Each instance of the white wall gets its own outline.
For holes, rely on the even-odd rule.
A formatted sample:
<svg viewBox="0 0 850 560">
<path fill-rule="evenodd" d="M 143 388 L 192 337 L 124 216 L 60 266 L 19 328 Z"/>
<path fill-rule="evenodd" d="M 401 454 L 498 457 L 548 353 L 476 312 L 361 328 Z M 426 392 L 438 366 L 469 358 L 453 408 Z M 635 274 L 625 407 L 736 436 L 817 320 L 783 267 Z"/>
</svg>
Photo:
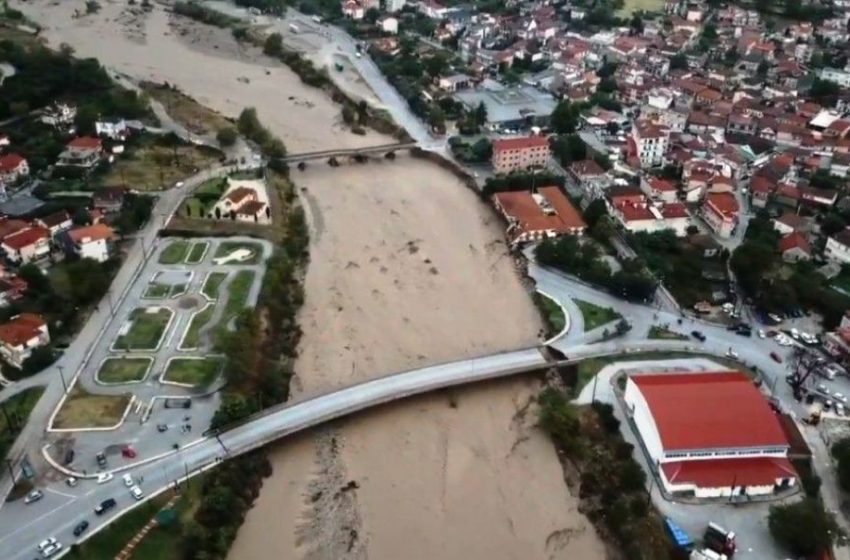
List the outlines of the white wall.
<svg viewBox="0 0 850 560">
<path fill-rule="evenodd" d="M 627 382 L 624 397 L 626 403 L 631 411 L 633 420 L 640 434 L 640 436 L 654 464 L 663 459 L 663 449 L 657 427 L 652 417 L 648 404 L 631 377 L 627 377 Z"/>
<path fill-rule="evenodd" d="M 106 240 L 101 239 L 96 241 L 88 241 L 79 245 L 79 254 L 80 258 L 90 258 L 99 262 L 105 262 L 109 257 L 108 245 Z"/>
</svg>

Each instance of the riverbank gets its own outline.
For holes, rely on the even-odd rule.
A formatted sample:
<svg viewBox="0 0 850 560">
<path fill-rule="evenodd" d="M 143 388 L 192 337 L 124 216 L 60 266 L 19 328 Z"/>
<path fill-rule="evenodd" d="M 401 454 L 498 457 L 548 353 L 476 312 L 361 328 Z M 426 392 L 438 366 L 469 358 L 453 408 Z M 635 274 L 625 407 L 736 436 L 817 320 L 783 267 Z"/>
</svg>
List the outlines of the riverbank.
<svg viewBox="0 0 850 560">
<path fill-rule="evenodd" d="M 555 451 L 528 413 L 539 382 L 526 378 L 423 397 L 373 411 L 273 447 L 270 454 L 274 470 L 238 535 L 228 558 L 243 560 L 265 558 L 270 550 L 305 559 L 484 558 L 605 558 L 604 548 L 565 485 Z M 501 224 L 490 208 L 448 171 L 422 159 L 400 156 L 396 160 L 331 168 L 322 163 L 311 164 L 305 172 L 291 171 L 310 223 L 310 262 L 305 281 L 305 301 L 298 319 L 303 331 L 292 387 L 293 394 L 305 395 L 404 369 L 535 344 L 544 328 L 504 243 Z M 98 56 L 109 66 L 138 79 L 172 83 L 192 97 L 232 119 L 246 106 L 256 107 L 260 120 L 294 152 L 389 143 L 392 138 L 369 131 L 363 136 L 351 134 L 338 123 L 339 108 L 322 92 L 308 87 L 280 63 L 252 52 L 242 53 L 227 30 L 204 30 L 205 39 L 194 41 L 196 23 L 176 21 L 159 7 L 145 17 L 143 45 L 114 23 L 126 5 L 107 1 L 99 14 L 70 19 L 71 7 L 46 1 L 16 3 L 48 27 L 45 33 L 53 43 L 68 42 L 83 56 Z"/>
</svg>

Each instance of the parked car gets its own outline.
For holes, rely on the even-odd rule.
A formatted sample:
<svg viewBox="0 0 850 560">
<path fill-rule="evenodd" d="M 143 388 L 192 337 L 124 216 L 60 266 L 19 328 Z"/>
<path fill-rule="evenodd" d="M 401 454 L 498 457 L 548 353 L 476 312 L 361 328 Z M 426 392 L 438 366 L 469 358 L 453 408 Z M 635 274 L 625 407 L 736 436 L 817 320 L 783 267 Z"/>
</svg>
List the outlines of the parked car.
<svg viewBox="0 0 850 560">
<path fill-rule="evenodd" d="M 58 553 L 62 548 L 62 544 L 54 539 L 53 543 L 49 545 L 42 549 L 41 548 L 41 553 L 44 558 L 49 558 L 54 555 Z"/>
<path fill-rule="evenodd" d="M 65 453 L 64 460 L 63 462 L 66 466 L 71 464 L 73 462 L 75 455 L 75 453 L 73 449 L 68 449 Z"/>
<path fill-rule="evenodd" d="M 41 490 L 35 489 L 26 495 L 25 500 L 25 504 L 30 504 L 38 501 L 43 498 L 43 494 Z"/>
<path fill-rule="evenodd" d="M 691 332 L 691 335 L 696 339 L 702 342 L 706 341 L 706 337 L 702 332 L 695 330 Z"/>
<path fill-rule="evenodd" d="M 106 473 L 102 473 L 98 474 L 97 481 L 98 484 L 103 484 L 113 479 L 114 475 L 110 472 L 104 472 Z"/>
<path fill-rule="evenodd" d="M 124 474 L 122 478 L 123 480 L 124 485 L 129 488 L 134 486 L 135 482 L 130 474 Z"/>
<path fill-rule="evenodd" d="M 47 539 L 46 539 L 38 544 L 38 550 L 41 551 L 50 546 L 54 545 L 58 543 L 57 539 L 55 537 L 51 537 Z"/>
<path fill-rule="evenodd" d="M 764 339 L 766 338 L 766 334 L 765 330 L 761 329 L 759 329 L 758 332 L 758 337 L 762 339 Z"/>
<path fill-rule="evenodd" d="M 133 498 L 137 500 L 141 500 L 144 496 L 143 492 L 139 486 L 132 486 L 134 487 L 130 488 L 130 492 Z"/>
<path fill-rule="evenodd" d="M 96 515 L 101 515 L 108 511 L 114 507 L 115 507 L 116 503 L 115 499 L 110 498 L 103 501 L 99 505 L 95 507 L 94 511 Z"/>
<path fill-rule="evenodd" d="M 70 487 L 75 487 L 78 483 L 78 479 L 72 476 L 73 477 L 68 477 L 65 482 Z"/>
<path fill-rule="evenodd" d="M 89 528 L 89 522 L 84 520 L 76 525 L 73 530 L 73 534 L 78 537 Z"/>
<path fill-rule="evenodd" d="M 137 456 L 137 452 L 133 448 L 129 446 L 125 446 L 122 450 L 122 456 L 126 458 L 134 458 Z"/>
<path fill-rule="evenodd" d="M 97 463 L 100 468 L 105 469 L 108 465 L 108 463 L 105 455 L 103 452 L 99 452 L 96 456 Z"/>
<path fill-rule="evenodd" d="M 776 362 L 781 364 L 783 360 L 782 359 L 776 352 L 771 352 L 770 355 L 771 359 L 772 359 Z"/>
</svg>

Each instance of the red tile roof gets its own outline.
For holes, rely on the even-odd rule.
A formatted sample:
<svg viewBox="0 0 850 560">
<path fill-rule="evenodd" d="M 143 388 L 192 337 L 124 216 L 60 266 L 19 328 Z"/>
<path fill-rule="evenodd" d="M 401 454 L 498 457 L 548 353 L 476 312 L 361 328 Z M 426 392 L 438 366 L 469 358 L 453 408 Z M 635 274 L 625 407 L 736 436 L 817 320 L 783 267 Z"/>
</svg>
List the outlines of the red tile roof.
<svg viewBox="0 0 850 560">
<path fill-rule="evenodd" d="M 0 158 L 0 173 L 9 173 L 17 170 L 21 164 L 26 162 L 25 158 L 15 153 L 11 153 L 4 156 Z"/>
<path fill-rule="evenodd" d="M 4 239 L 6 237 L 29 227 L 29 223 L 23 220 L 3 218 L 0 218 L 0 239 Z"/>
<path fill-rule="evenodd" d="M 606 172 L 595 160 L 588 159 L 577 161 L 572 163 L 570 167 L 571 171 L 578 176 L 593 175 L 602 175 Z"/>
<path fill-rule="evenodd" d="M 664 218 L 668 219 L 677 218 L 685 218 L 689 216 L 687 208 L 684 203 L 672 203 L 664 205 L 661 209 L 661 212 Z"/>
<path fill-rule="evenodd" d="M 733 194 L 726 192 L 722 192 L 720 193 L 710 193 L 706 196 L 705 203 L 707 205 L 718 213 L 725 217 L 729 217 L 738 213 L 739 207 L 737 200 Z"/>
<path fill-rule="evenodd" d="M 241 206 L 237 213 L 238 214 L 243 215 L 254 216 L 264 209 L 266 205 L 260 201 L 256 201 L 252 200 L 247 202 Z"/>
<path fill-rule="evenodd" d="M 811 254 L 811 246 L 807 239 L 800 232 L 793 232 L 780 239 L 779 244 L 779 249 L 781 253 L 794 249 L 802 249 L 806 254 Z"/>
<path fill-rule="evenodd" d="M 40 335 L 40 328 L 46 326 L 46 323 L 42 317 L 38 315 L 29 313 L 23 313 L 7 323 L 0 325 L 0 341 L 11 346 L 19 346 Z"/>
<path fill-rule="evenodd" d="M 67 145 L 69 148 L 84 149 L 102 149 L 102 143 L 101 139 L 92 137 L 77 137 L 70 141 Z"/>
<path fill-rule="evenodd" d="M 784 447 L 788 444 L 774 412 L 749 377 L 740 372 L 724 371 L 720 372 L 634 375 L 630 377 L 647 402 L 665 451 L 753 447 Z"/>
<path fill-rule="evenodd" d="M 49 238 L 49 230 L 38 226 L 25 229 L 13 234 L 9 235 L 3 239 L 2 243 L 14 250 L 19 250 L 34 244 L 40 240 Z"/>
<path fill-rule="evenodd" d="M 733 486 L 770 486 L 776 484 L 779 479 L 797 478 L 797 474 L 790 462 L 785 458 L 767 457 L 756 457 L 752 458 L 693 460 L 660 464 L 665 476 L 671 484 L 685 484 L 690 483 L 702 488 L 719 488 Z"/>
<path fill-rule="evenodd" d="M 530 193 L 525 191 L 504 192 L 495 194 L 494 198 L 505 214 L 518 221 L 523 232 L 543 231 L 550 230 L 560 233 L 569 233 L 575 229 L 583 229 L 586 225 L 580 214 L 570 202 L 560 191 L 557 187 L 544 187 L 539 189 L 539 193 L 548 201 L 555 213 L 546 215 Z"/>
<path fill-rule="evenodd" d="M 649 182 L 652 189 L 658 191 L 663 192 L 667 192 L 676 191 L 676 185 L 671 181 L 659 178 L 653 177 Z"/>
<path fill-rule="evenodd" d="M 495 140 L 493 143 L 493 151 L 496 153 L 507 150 L 525 149 L 535 147 L 548 146 L 549 142 L 547 138 L 542 136 L 531 136 L 529 137 L 520 137 Z"/>
<path fill-rule="evenodd" d="M 113 238 L 115 234 L 113 229 L 105 224 L 101 223 L 92 225 L 76 228 L 68 232 L 69 236 L 74 243 L 99 241 L 104 239 L 108 240 Z"/>
<path fill-rule="evenodd" d="M 237 187 L 228 193 L 225 197 L 235 204 L 239 204 L 243 200 L 247 198 L 255 197 L 255 190 L 245 187 Z"/>
</svg>

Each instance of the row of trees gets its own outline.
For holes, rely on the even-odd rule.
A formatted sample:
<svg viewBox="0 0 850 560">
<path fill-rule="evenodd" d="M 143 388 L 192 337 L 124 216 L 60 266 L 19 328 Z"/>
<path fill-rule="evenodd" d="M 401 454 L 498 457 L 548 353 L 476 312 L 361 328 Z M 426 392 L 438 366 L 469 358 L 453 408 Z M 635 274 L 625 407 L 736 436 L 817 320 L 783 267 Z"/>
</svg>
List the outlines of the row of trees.
<svg viewBox="0 0 850 560">
<path fill-rule="evenodd" d="M 256 143 L 261 149 L 265 157 L 269 158 L 269 167 L 278 171 L 286 171 L 286 164 L 281 159 L 286 157 L 287 151 L 283 142 L 278 138 L 272 135 L 270 131 L 260 122 L 255 108 L 251 107 L 243 110 L 240 114 L 237 120 L 237 129 L 244 137 Z"/>
<path fill-rule="evenodd" d="M 563 236 L 556 239 L 546 239 L 535 249 L 535 257 L 542 265 L 555 267 L 590 283 L 600 286 L 625 299 L 636 301 L 646 301 L 652 298 L 657 287 L 657 283 L 647 271 L 643 262 L 638 259 L 630 259 L 622 261 L 622 268 L 616 272 L 612 272 L 610 265 L 602 258 L 603 254 L 598 245 L 592 242 L 580 242 L 576 236 Z"/>
</svg>

